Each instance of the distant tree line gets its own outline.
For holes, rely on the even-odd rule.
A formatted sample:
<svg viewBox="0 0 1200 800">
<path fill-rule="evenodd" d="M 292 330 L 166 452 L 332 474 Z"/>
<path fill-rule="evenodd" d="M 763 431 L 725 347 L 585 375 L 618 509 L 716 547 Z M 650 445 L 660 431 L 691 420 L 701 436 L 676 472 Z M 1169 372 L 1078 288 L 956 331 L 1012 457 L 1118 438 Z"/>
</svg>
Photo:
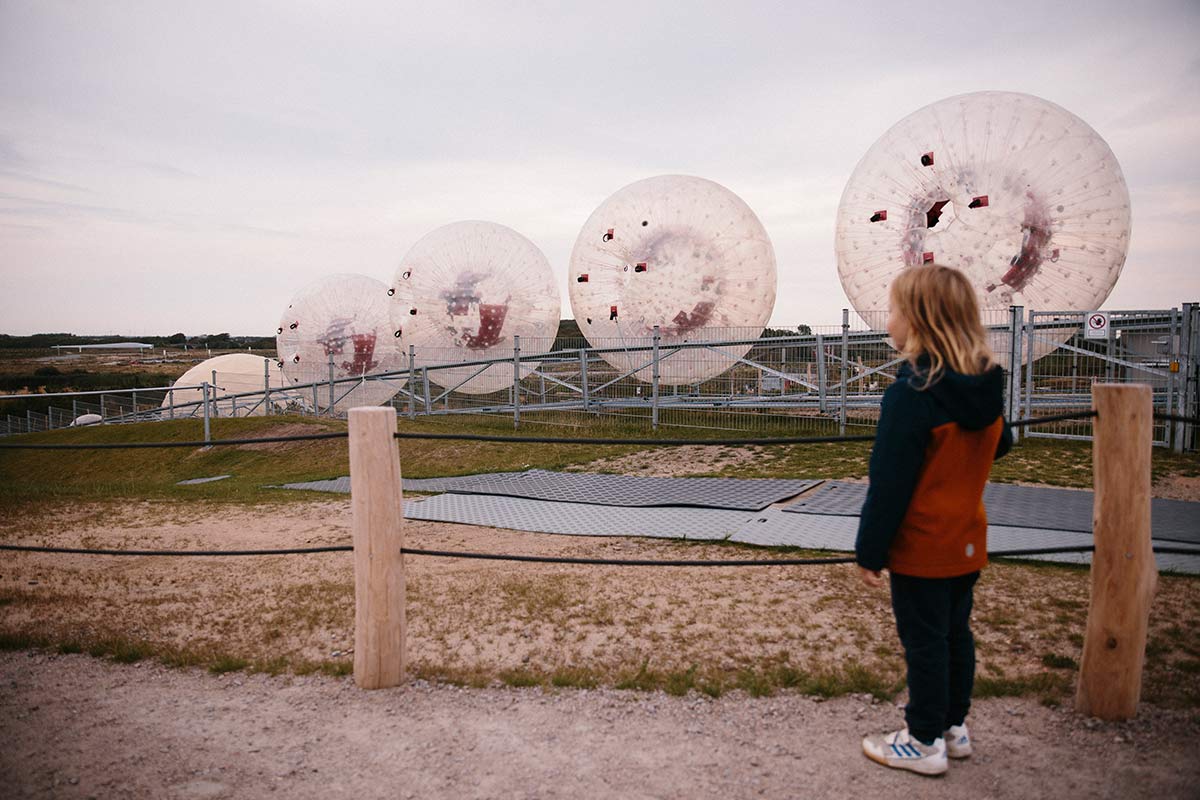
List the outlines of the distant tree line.
<svg viewBox="0 0 1200 800">
<path fill-rule="evenodd" d="M 559 325 L 557 335 L 551 350 L 560 350 L 578 348 L 584 337 L 575 319 L 561 319 Z M 810 326 L 802 324 L 794 328 L 765 328 L 758 338 L 772 338 L 801 335 L 811 335 L 812 331 Z"/>
<path fill-rule="evenodd" d="M 189 336 L 178 332 L 168 336 L 87 336 L 68 333 L 44 333 L 22 336 L 0 334 L 0 349 L 46 349 L 60 345 L 64 346 L 119 343 L 129 341 L 136 341 L 162 348 L 182 348 L 186 345 L 190 349 L 200 348 L 219 349 L 275 349 L 275 340 L 273 336 L 232 336 L 227 332 Z"/>
</svg>

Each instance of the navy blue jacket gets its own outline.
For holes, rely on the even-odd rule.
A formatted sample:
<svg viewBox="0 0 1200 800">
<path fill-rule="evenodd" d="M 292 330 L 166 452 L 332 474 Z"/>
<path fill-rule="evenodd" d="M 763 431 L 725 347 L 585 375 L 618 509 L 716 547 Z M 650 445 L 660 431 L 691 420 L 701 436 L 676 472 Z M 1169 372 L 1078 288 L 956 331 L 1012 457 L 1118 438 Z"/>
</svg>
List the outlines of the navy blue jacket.
<svg viewBox="0 0 1200 800">
<path fill-rule="evenodd" d="M 1004 370 L 997 366 L 982 375 L 967 376 L 948 370 L 933 384 L 923 389 L 927 359 L 921 359 L 916 372 L 906 361 L 899 371 L 896 382 L 885 391 L 869 469 L 870 486 L 861 513 L 856 545 L 857 564 L 874 571 L 887 567 L 896 573 L 921 577 L 951 577 L 976 571 L 986 564 L 986 516 L 981 497 L 992 462 L 1010 449 L 1013 437 L 1002 416 Z"/>
</svg>

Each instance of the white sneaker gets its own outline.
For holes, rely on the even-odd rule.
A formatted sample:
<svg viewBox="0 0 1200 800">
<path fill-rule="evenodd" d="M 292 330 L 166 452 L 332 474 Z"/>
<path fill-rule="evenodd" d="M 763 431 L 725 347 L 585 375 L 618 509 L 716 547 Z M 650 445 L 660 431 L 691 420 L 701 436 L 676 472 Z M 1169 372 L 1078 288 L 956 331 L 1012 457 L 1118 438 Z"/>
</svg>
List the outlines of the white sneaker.
<svg viewBox="0 0 1200 800">
<path fill-rule="evenodd" d="M 969 731 L 965 723 L 962 725 L 949 727 L 943 734 L 946 746 L 947 754 L 949 758 L 959 759 L 971 757 L 973 750 Z"/>
<path fill-rule="evenodd" d="M 923 775 L 936 776 L 946 773 L 948 769 L 947 752 L 945 740 L 939 737 L 930 745 L 926 745 L 912 737 L 906 728 L 889 734 L 866 736 L 862 742 L 862 748 L 865 755 L 872 760 L 889 767 L 909 770 Z"/>
</svg>

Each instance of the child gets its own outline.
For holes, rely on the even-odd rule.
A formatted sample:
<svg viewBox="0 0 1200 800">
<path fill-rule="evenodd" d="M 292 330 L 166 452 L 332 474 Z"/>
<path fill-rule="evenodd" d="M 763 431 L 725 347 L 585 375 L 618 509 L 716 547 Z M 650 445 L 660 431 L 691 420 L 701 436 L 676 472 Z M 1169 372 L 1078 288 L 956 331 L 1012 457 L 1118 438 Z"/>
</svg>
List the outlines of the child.
<svg viewBox="0 0 1200 800">
<path fill-rule="evenodd" d="M 862 509 L 855 555 L 863 581 L 870 587 L 882 587 L 882 569 L 888 567 L 896 626 L 905 652 L 909 697 L 905 730 L 863 738 L 863 753 L 880 764 L 928 775 L 943 775 L 948 769 L 947 757 L 966 758 L 972 751 L 965 720 L 973 687 L 975 654 L 969 623 L 975 583 L 986 560 L 987 520 L 981 497 L 993 460 L 1007 452 L 1013 439 L 1002 417 L 1003 374 L 988 346 L 972 286 L 959 271 L 935 264 L 907 269 L 891 284 L 888 332 L 905 359 L 894 384 L 885 391 L 869 471 L 870 486 Z"/>
</svg>

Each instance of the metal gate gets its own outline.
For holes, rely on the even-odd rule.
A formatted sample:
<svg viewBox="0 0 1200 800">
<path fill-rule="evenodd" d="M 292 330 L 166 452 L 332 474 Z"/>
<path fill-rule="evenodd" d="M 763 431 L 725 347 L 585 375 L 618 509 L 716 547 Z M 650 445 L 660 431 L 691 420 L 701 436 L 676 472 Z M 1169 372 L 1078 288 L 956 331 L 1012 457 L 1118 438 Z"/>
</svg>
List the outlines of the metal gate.
<svg viewBox="0 0 1200 800">
<path fill-rule="evenodd" d="M 1155 412 L 1193 417 L 1197 414 L 1197 380 L 1200 375 L 1200 306 L 1190 302 L 1181 309 L 1093 312 L 1071 311 L 1030 311 L 1020 327 L 1021 375 L 1013 374 L 1013 396 L 1017 398 L 1010 407 L 1024 417 L 1045 416 L 1090 408 L 1091 385 L 1096 382 L 1143 383 L 1151 385 Z M 1178 422 L 1156 421 L 1153 428 L 1155 446 L 1170 446 L 1178 452 L 1196 447 L 1196 426 Z M 1089 419 L 1029 427 L 1025 434 L 1032 437 L 1091 440 L 1092 429 Z"/>
</svg>

